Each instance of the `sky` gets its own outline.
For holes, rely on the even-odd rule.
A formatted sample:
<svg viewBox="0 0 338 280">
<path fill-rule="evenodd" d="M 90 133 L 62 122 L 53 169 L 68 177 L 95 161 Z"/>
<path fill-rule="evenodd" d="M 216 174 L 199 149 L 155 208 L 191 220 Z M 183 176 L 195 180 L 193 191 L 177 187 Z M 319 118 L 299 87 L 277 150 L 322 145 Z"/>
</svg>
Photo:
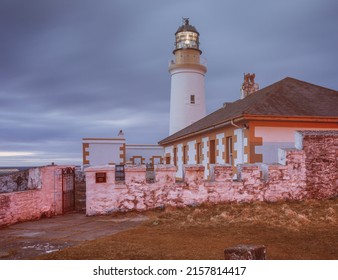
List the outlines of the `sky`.
<svg viewBox="0 0 338 280">
<path fill-rule="evenodd" d="M 254 0 L 205 0 L 170 1 L 152 0 L 133 1 L 127 0 L 0 0 L 0 166 L 34 166 L 50 164 L 82 164 L 82 138 L 97 137 L 114 138 L 122 128 L 128 144 L 154 144 L 169 135 L 169 122 L 170 76 L 168 72 L 168 63 L 172 58 L 175 32 L 182 23 L 182 17 L 188 17 L 200 34 L 200 47 L 207 62 L 208 71 L 205 77 L 207 112 L 211 113 L 224 103 L 238 100 L 244 73 L 255 73 L 257 83 L 263 88 L 288 76 L 332 89 L 338 90 L 338 2 L 334 0 Z"/>
</svg>

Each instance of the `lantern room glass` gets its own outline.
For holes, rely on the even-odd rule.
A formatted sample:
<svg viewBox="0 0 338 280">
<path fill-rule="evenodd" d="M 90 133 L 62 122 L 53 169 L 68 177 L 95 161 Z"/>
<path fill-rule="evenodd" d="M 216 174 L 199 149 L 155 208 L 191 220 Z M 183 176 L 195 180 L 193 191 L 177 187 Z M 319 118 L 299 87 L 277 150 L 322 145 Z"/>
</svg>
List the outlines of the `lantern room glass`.
<svg viewBox="0 0 338 280">
<path fill-rule="evenodd" d="M 189 48 L 199 49 L 199 41 L 198 34 L 194 32 L 188 31 L 184 31 L 182 32 L 178 32 L 176 35 L 176 49 Z"/>
</svg>

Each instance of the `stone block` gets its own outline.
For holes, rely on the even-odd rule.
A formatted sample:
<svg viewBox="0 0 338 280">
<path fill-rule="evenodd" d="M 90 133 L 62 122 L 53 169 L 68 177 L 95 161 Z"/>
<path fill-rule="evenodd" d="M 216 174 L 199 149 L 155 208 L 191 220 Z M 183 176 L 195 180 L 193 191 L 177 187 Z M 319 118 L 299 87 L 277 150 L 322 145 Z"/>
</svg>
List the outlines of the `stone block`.
<svg viewBox="0 0 338 280">
<path fill-rule="evenodd" d="M 137 185 L 146 184 L 146 166 L 144 165 L 125 165 L 125 183 L 128 185 Z"/>
<path fill-rule="evenodd" d="M 227 164 L 213 164 L 211 165 L 210 166 L 210 177 L 211 181 L 222 182 L 228 182 L 232 181 L 233 175 L 233 169 L 231 165 Z"/>
<path fill-rule="evenodd" d="M 183 176 L 184 182 L 191 186 L 192 187 L 197 187 L 204 182 L 204 172 L 205 168 L 204 165 L 184 165 L 183 168 Z"/>
<path fill-rule="evenodd" d="M 166 165 L 158 164 L 160 165 L 155 165 L 154 169 L 155 171 L 155 181 L 158 182 L 166 184 L 171 184 L 175 183 L 175 179 L 176 175 L 177 167 L 173 165 Z"/>
<path fill-rule="evenodd" d="M 242 244 L 235 246 L 224 250 L 224 254 L 225 260 L 265 260 L 266 258 L 266 247 L 263 245 L 245 245 Z"/>
<path fill-rule="evenodd" d="M 240 164 L 237 166 L 238 170 L 238 180 L 246 181 L 251 179 L 255 180 L 260 178 L 261 174 L 260 172 L 260 168 L 258 164 Z"/>
</svg>

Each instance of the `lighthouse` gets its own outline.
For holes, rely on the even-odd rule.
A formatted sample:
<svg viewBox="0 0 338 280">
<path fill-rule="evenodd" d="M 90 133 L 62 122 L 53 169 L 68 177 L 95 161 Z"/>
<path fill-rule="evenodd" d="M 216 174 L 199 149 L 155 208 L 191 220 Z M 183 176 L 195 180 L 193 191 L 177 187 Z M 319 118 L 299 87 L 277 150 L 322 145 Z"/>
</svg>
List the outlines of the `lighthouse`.
<svg viewBox="0 0 338 280">
<path fill-rule="evenodd" d="M 169 134 L 171 135 L 189 125 L 206 116 L 205 91 L 205 74 L 207 70 L 205 63 L 202 63 L 200 56 L 202 52 L 199 47 L 199 33 L 194 26 L 190 25 L 188 18 L 183 18 L 183 23 L 178 29 L 175 34 L 175 47 L 173 51 L 174 57 L 169 66 L 169 72 L 171 76 L 170 114 Z"/>
</svg>

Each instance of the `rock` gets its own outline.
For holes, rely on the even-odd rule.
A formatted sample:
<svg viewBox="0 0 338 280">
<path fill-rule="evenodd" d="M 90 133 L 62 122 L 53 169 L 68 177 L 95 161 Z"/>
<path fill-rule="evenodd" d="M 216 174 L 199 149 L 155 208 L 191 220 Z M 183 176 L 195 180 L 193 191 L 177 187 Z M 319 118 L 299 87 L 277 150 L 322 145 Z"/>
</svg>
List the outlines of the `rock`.
<svg viewBox="0 0 338 280">
<path fill-rule="evenodd" d="M 8 252 L 0 251 L 0 258 L 5 258 L 9 256 L 11 254 Z"/>
<path fill-rule="evenodd" d="M 224 250 L 225 261 L 226 260 L 265 260 L 266 258 L 266 247 L 263 245 L 245 245 L 241 244 L 234 247 L 228 248 Z"/>
</svg>

